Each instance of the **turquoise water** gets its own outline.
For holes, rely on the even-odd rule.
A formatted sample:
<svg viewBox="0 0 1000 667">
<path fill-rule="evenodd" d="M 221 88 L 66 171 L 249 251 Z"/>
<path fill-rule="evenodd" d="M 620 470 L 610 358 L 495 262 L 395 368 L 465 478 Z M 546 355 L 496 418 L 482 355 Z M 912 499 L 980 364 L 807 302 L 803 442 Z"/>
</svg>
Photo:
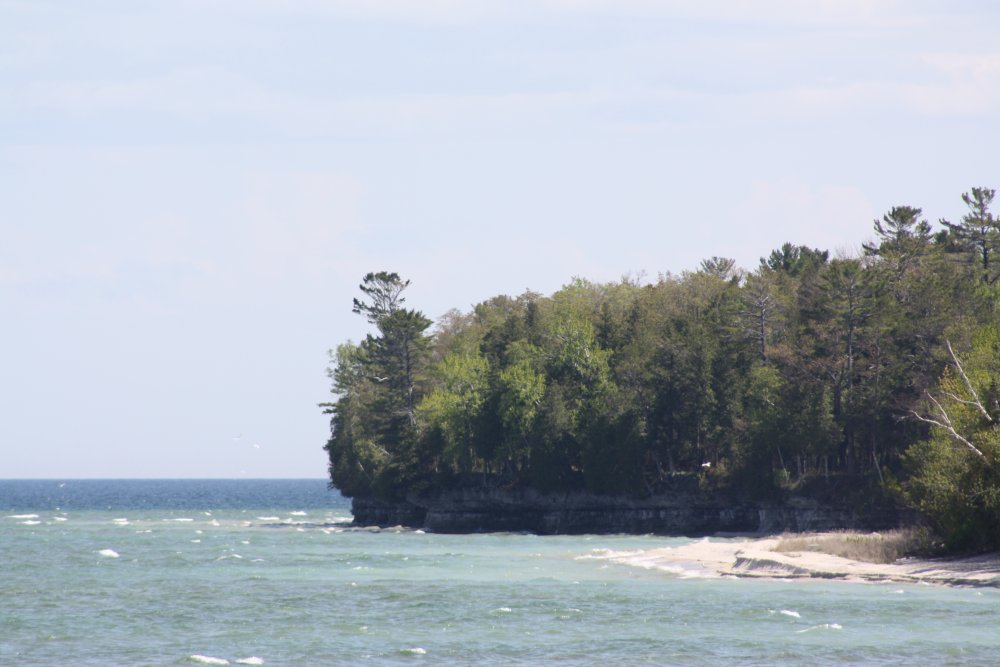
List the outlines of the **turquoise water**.
<svg viewBox="0 0 1000 667">
<path fill-rule="evenodd" d="M 1000 656 L 1000 592 L 993 589 L 953 589 L 927 586 L 765 581 L 684 577 L 608 563 L 600 554 L 681 544 L 690 540 L 643 536 L 434 535 L 411 531 L 348 530 L 349 507 L 318 480 L 293 481 L 55 482 L 0 482 L 0 665 L 141 665 L 254 664 L 277 665 L 669 665 L 828 665 L 999 664 Z"/>
</svg>

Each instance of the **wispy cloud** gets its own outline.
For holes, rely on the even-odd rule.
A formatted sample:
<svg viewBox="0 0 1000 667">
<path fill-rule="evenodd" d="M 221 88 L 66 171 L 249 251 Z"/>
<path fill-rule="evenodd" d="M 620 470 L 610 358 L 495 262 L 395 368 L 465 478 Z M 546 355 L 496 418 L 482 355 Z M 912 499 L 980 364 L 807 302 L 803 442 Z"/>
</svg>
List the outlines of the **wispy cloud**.
<svg viewBox="0 0 1000 667">
<path fill-rule="evenodd" d="M 611 93 L 560 91 L 476 93 L 339 95 L 335 89 L 324 94 L 283 92 L 232 72 L 216 68 L 180 69 L 161 76 L 122 80 L 80 79 L 8 85 L 0 111 L 10 115 L 47 111 L 73 117 L 97 117 L 109 114 L 155 114 L 204 123 L 229 123 L 236 119 L 294 137 L 357 135 L 361 133 L 452 132 L 465 128 L 480 129 L 515 128 L 526 125 L 548 124 L 554 129 L 577 111 L 614 100 Z"/>
<path fill-rule="evenodd" d="M 806 3 L 795 0 L 730 0 L 726 2 L 705 2 L 701 0 L 511 0 L 504 2 L 489 0 L 425 0 L 418 2 L 407 0 L 339 0 L 333 3 L 322 0 L 308 0 L 292 3 L 281 0 L 242 0 L 236 4 L 241 8 L 273 13 L 334 15 L 446 23 L 520 19 L 543 16 L 588 16 L 601 15 L 713 20 L 752 23 L 777 23 L 790 25 L 843 26 L 864 23 L 870 26 L 873 21 L 894 21 L 908 9 L 907 4 L 896 0 L 816 0 Z"/>
</svg>

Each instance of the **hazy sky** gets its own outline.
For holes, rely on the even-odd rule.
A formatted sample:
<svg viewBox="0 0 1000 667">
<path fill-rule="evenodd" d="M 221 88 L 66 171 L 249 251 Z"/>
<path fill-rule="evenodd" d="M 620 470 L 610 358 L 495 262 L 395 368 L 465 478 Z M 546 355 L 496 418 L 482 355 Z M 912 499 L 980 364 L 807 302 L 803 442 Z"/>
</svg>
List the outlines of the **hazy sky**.
<svg viewBox="0 0 1000 667">
<path fill-rule="evenodd" d="M 898 204 L 921 206 L 930 221 L 962 216 L 961 193 L 975 186 L 1000 187 L 1000 6 L 996 2 L 847 0 L 649 0 L 300 0 L 141 1 L 0 0 L 0 477 L 323 477 L 328 421 L 315 405 L 329 398 L 326 350 L 367 330 L 350 306 L 364 272 L 389 269 L 413 280 L 407 304 L 435 317 L 501 293 L 553 292 L 575 275 L 603 282 L 631 273 L 680 273 L 712 255 L 731 256 L 747 268 L 785 241 L 852 253 L 870 235 L 872 219 Z"/>
</svg>

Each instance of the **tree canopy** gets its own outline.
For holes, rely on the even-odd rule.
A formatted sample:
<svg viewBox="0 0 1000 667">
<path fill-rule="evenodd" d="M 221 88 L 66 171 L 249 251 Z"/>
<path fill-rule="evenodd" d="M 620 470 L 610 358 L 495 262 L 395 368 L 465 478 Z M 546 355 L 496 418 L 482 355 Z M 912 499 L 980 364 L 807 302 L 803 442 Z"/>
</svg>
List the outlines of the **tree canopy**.
<svg viewBox="0 0 1000 667">
<path fill-rule="evenodd" d="M 695 271 L 663 276 L 646 284 L 630 279 L 600 285 L 577 278 L 552 295 L 492 296 L 467 312 L 450 311 L 429 335 L 430 319 L 404 306 L 408 281 L 389 271 L 366 274 L 352 308 L 375 328 L 360 344 L 344 343 L 332 355 L 331 438 L 327 444 L 332 482 L 345 494 L 395 499 L 437 488 L 475 484 L 638 496 L 658 493 L 677 475 L 695 476 L 706 488 L 723 488 L 752 497 L 766 496 L 814 480 L 851 480 L 917 506 L 953 547 L 1000 547 L 1000 434 L 1000 323 L 996 312 L 998 221 L 990 209 L 994 190 L 974 188 L 961 197 L 968 211 L 961 221 L 933 230 L 919 207 L 895 206 L 873 224 L 875 237 L 858 257 L 831 257 L 827 251 L 787 243 L 767 254 L 753 273 L 738 268 L 730 258 L 712 256 Z"/>
</svg>

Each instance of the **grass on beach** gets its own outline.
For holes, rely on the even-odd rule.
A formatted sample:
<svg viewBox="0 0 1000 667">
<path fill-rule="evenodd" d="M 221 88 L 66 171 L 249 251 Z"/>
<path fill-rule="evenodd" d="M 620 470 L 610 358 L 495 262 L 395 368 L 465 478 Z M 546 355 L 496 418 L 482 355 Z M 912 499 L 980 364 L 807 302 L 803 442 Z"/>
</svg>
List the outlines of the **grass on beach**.
<svg viewBox="0 0 1000 667">
<path fill-rule="evenodd" d="M 778 544 L 773 547 L 773 551 L 782 552 L 800 552 L 804 551 L 824 553 L 858 561 L 873 563 L 892 563 L 902 557 L 927 553 L 929 545 L 928 537 L 925 531 L 918 529 L 899 529 L 878 533 L 839 532 L 816 534 L 788 534 L 780 536 Z"/>
</svg>

